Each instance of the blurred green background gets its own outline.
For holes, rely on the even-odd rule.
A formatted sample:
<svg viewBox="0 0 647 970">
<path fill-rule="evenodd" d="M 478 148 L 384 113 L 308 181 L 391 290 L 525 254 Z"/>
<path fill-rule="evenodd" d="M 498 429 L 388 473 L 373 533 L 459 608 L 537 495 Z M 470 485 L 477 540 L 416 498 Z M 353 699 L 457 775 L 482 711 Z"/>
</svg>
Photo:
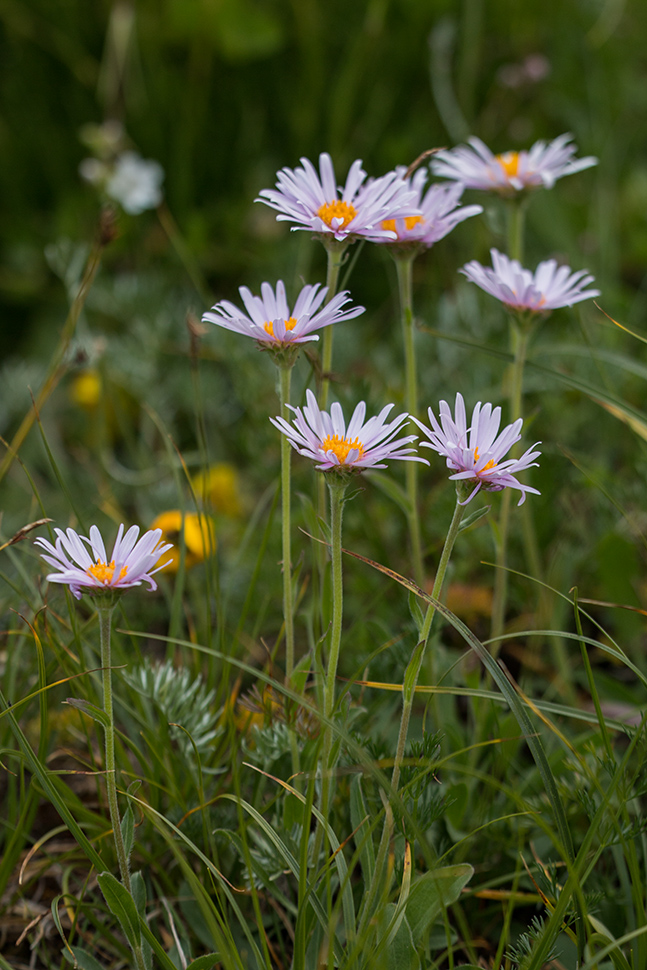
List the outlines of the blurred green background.
<svg viewBox="0 0 647 970">
<path fill-rule="evenodd" d="M 340 182 L 353 158 L 362 157 L 369 174 L 377 175 L 433 146 L 450 146 L 476 133 L 495 151 L 529 146 L 534 140 L 572 131 L 581 153 L 600 157 L 598 171 L 570 181 L 532 205 L 530 262 L 554 251 L 593 271 L 607 293 L 618 292 L 635 322 L 644 310 L 644 268 L 647 255 L 647 170 L 645 120 L 647 108 L 647 9 L 642 0 L 550 0 L 526 3 L 476 0 L 146 0 L 136 3 L 75 0 L 0 0 L 0 61 L 1 95 L 0 147 L 2 351 L 40 352 L 42 335 L 52 327 L 52 309 L 66 299 L 43 252 L 56 239 L 88 240 L 96 229 L 97 197 L 78 175 L 79 162 L 89 154 L 78 136 L 84 124 L 118 118 L 138 152 L 165 167 L 165 198 L 187 244 L 217 297 L 234 295 L 237 285 L 302 271 L 313 278 L 320 275 L 321 253 L 303 254 L 305 243 L 274 222 L 273 212 L 251 202 L 261 188 L 273 186 L 276 169 L 326 150 L 334 157 Z M 121 238 L 107 256 L 123 269 L 153 266 L 183 281 L 173 251 L 152 214 L 121 222 Z M 490 240 L 484 235 L 475 254 L 483 257 Z"/>
</svg>

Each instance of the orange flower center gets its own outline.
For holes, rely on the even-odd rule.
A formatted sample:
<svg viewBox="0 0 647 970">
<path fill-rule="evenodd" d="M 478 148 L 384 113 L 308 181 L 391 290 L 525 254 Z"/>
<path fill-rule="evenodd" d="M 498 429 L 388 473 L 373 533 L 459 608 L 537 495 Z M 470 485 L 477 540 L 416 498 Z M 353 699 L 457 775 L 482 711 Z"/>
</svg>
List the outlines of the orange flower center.
<svg viewBox="0 0 647 970">
<path fill-rule="evenodd" d="M 360 458 L 364 452 L 363 446 L 357 437 L 353 442 L 347 438 L 341 438 L 337 435 L 333 436 L 327 436 L 322 443 L 323 450 L 327 452 L 332 451 L 337 457 L 341 465 L 344 464 L 348 455 L 351 450 L 358 450 Z"/>
<path fill-rule="evenodd" d="M 87 568 L 86 573 L 94 578 L 104 585 L 112 585 L 115 567 L 115 561 L 113 560 L 108 564 L 104 563 L 99 559 L 97 563 Z M 125 565 L 121 570 L 117 581 L 123 580 L 127 573 L 127 568 Z"/>
<path fill-rule="evenodd" d="M 297 318 L 291 317 L 287 320 L 285 320 L 286 331 L 292 331 L 295 327 L 297 323 Z M 273 322 L 264 322 L 264 329 L 270 336 L 274 336 L 273 327 Z"/>
<path fill-rule="evenodd" d="M 496 159 L 502 168 L 505 174 L 508 178 L 515 177 L 518 173 L 520 156 L 518 152 L 512 151 L 496 156 Z"/>
<path fill-rule="evenodd" d="M 497 466 L 493 459 L 491 460 L 477 473 L 480 474 L 487 471 Z M 479 459 L 478 447 L 474 450 L 474 458 L 477 463 Z"/>
<path fill-rule="evenodd" d="M 317 214 L 331 229 L 333 227 L 333 219 L 343 219 L 342 223 L 333 228 L 339 229 L 345 229 L 348 225 L 355 217 L 356 211 L 353 205 L 340 200 L 335 200 L 329 203 L 324 204 L 318 209 Z"/>
<path fill-rule="evenodd" d="M 407 231 L 411 231 L 416 225 L 424 222 L 423 216 L 411 216 L 404 218 L 405 227 Z M 391 219 L 387 220 L 383 220 L 381 225 L 383 230 L 395 232 L 397 235 L 396 223 L 396 219 Z"/>
</svg>

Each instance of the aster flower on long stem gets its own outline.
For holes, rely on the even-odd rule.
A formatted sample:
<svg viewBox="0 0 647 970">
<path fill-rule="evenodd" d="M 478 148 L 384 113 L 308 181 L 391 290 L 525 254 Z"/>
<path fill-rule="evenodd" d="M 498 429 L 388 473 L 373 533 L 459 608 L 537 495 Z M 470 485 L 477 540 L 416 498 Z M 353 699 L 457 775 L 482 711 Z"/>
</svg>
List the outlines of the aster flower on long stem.
<svg viewBox="0 0 647 970">
<path fill-rule="evenodd" d="M 435 174 L 462 183 L 465 187 L 488 191 L 494 191 L 504 196 L 513 196 L 523 191 L 542 187 L 551 188 L 559 178 L 587 169 L 597 164 L 597 158 L 591 156 L 575 159 L 576 146 L 571 143 L 573 136 L 567 133 L 559 136 L 549 143 L 538 141 L 528 150 L 510 151 L 496 155 L 477 137 L 469 138 L 469 144 L 438 152 L 431 165 Z"/>
<path fill-rule="evenodd" d="M 340 651 L 343 609 L 342 540 L 342 519 L 345 491 L 352 475 L 365 469 L 386 467 L 385 460 L 396 459 L 427 462 L 415 454 L 411 444 L 418 436 L 397 437 L 409 416 L 405 413 L 387 422 L 393 404 L 388 405 L 377 415 L 366 420 L 366 406 L 364 401 L 357 405 L 347 425 L 340 405 L 334 402 L 329 413 L 320 409 L 313 393 L 309 389 L 306 393 L 307 403 L 303 409 L 289 406 L 295 417 L 290 425 L 282 416 L 270 419 L 293 448 L 316 463 L 315 468 L 324 472 L 330 493 L 331 513 L 332 611 L 332 619 L 329 654 L 323 694 L 323 710 L 324 718 L 322 762 L 323 767 L 322 790 L 322 814 L 327 816 L 330 796 L 330 777 L 333 767 L 333 735 L 330 723 L 334 710 L 336 674 Z"/>
<path fill-rule="evenodd" d="M 345 307 L 351 299 L 347 291 L 331 296 L 335 283 L 320 289 L 319 284 L 303 286 L 292 309 L 288 305 L 284 283 L 279 279 L 275 291 L 267 281 L 261 285 L 261 297 L 253 295 L 246 286 L 239 289 L 247 314 L 228 301 L 222 301 L 202 316 L 203 320 L 254 338 L 263 349 L 271 353 L 278 368 L 278 388 L 282 418 L 287 420 L 291 383 L 291 371 L 301 344 L 319 339 L 316 330 L 330 331 L 332 324 L 355 318 L 364 311 L 364 307 Z M 294 665 L 294 626 L 292 594 L 291 547 L 291 452 L 288 442 L 281 439 L 282 546 L 283 598 L 286 652 L 286 678 L 290 681 Z"/>
<path fill-rule="evenodd" d="M 523 377 L 528 349 L 534 330 L 541 319 L 557 308 L 568 306 L 599 295 L 599 290 L 587 288 L 595 279 L 585 270 L 574 272 L 566 265 L 559 266 L 554 258 L 540 263 L 534 273 L 523 267 L 518 259 L 510 258 L 492 248 L 492 267 L 485 267 L 474 260 L 465 265 L 461 271 L 469 280 L 502 302 L 511 313 L 510 344 L 513 359 L 509 381 L 510 415 L 513 419 L 523 418 Z M 506 563 L 510 508 L 510 498 L 506 495 L 501 505 L 496 556 L 497 568 L 495 583 L 491 635 L 497 638 L 502 632 L 506 606 L 507 586 Z M 531 515 L 529 511 L 524 518 L 524 538 L 527 559 L 534 575 L 541 576 L 541 565 Z M 520 206 L 510 203 L 515 210 Z"/>
<path fill-rule="evenodd" d="M 109 559 L 100 531 L 93 524 L 88 538 L 80 536 L 71 527 L 65 532 L 56 528 L 56 541 L 54 545 L 46 539 L 38 538 L 34 543 L 45 550 L 41 555 L 45 562 L 56 570 L 46 576 L 48 581 L 67 585 L 78 600 L 84 592 L 92 596 L 99 620 L 103 699 L 105 743 L 105 772 L 109 811 L 122 883 L 130 894 L 131 890 L 129 855 L 123 839 L 116 784 L 115 733 L 111 673 L 111 618 L 114 607 L 119 597 L 125 590 L 146 582 L 150 589 L 157 589 L 152 575 L 169 563 L 160 561 L 172 548 L 171 544 L 162 542 L 162 529 L 150 530 L 139 538 L 139 526 L 133 526 L 125 533 L 121 524 Z M 141 945 L 131 943 L 136 965 L 142 970 L 145 966 Z"/>
</svg>

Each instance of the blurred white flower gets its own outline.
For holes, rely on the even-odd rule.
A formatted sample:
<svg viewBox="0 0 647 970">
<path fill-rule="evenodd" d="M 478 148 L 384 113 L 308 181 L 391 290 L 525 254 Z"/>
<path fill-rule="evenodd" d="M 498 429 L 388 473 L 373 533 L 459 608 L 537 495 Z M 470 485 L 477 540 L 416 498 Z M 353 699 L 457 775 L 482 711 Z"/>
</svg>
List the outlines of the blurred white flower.
<svg viewBox="0 0 647 970">
<path fill-rule="evenodd" d="M 109 197 L 118 202 L 127 213 L 135 215 L 159 205 L 162 200 L 161 184 L 164 177 L 163 167 L 155 160 L 145 160 L 135 152 L 129 151 L 121 154 L 106 185 L 106 191 Z"/>
</svg>

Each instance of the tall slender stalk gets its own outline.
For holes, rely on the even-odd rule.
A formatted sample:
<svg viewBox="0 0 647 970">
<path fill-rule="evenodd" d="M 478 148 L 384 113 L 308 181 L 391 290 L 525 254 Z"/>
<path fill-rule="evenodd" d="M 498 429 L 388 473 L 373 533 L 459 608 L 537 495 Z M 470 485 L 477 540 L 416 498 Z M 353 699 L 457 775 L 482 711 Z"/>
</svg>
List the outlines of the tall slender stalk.
<svg viewBox="0 0 647 970">
<path fill-rule="evenodd" d="M 325 476 L 330 496 L 331 524 L 332 599 L 332 619 L 330 643 L 324 687 L 323 710 L 325 721 L 323 731 L 322 766 L 323 771 L 322 784 L 322 813 L 324 817 L 328 816 L 331 785 L 333 737 L 333 729 L 329 722 L 333 716 L 335 700 L 336 675 L 340 652 L 343 608 L 342 543 L 342 522 L 344 498 L 347 482 L 333 471 Z"/>
<path fill-rule="evenodd" d="M 496 548 L 496 571 L 494 583 L 491 628 L 491 637 L 496 638 L 502 635 L 504 626 L 507 601 L 508 576 L 507 569 L 507 552 L 511 504 L 511 492 L 506 488 L 502 499 Z M 509 397 L 510 405 L 510 422 L 522 416 L 523 375 L 530 330 L 511 318 L 510 325 L 510 347 L 513 358 Z M 507 211 L 508 223 L 508 254 L 511 259 L 522 260 L 524 231 L 525 201 L 514 198 L 508 201 Z M 496 641 L 495 651 L 500 647 L 500 641 Z"/>
<path fill-rule="evenodd" d="M 512 497 L 510 490 L 506 488 L 502 499 L 496 555 L 496 571 L 494 585 L 491 630 L 491 638 L 497 638 L 502 635 L 505 619 L 508 580 L 507 563 L 507 551 Z M 525 321 L 517 321 L 513 319 L 511 323 L 511 348 L 513 355 L 513 361 L 510 388 L 510 419 L 512 423 L 522 415 L 523 376 L 528 344 L 532 330 L 531 325 Z M 500 641 L 496 640 L 492 647 L 494 655 L 500 648 Z"/>
<path fill-rule="evenodd" d="M 129 860 L 123 840 L 116 787 L 116 770 L 114 736 L 114 721 L 111 674 L 111 621 L 114 603 L 104 603 L 97 606 L 99 621 L 103 695 L 103 708 L 107 720 L 104 724 L 105 742 L 105 772 L 109 811 L 122 884 L 130 894 L 131 886 Z M 146 970 L 141 947 L 133 944 L 133 953 L 138 970 Z"/>
<path fill-rule="evenodd" d="M 104 725 L 105 739 L 105 767 L 108 802 L 113 834 L 122 883 L 130 893 L 131 889 L 129 863 L 122 835 L 117 795 L 115 771 L 114 720 L 111 675 L 111 621 L 113 606 L 97 606 L 99 620 L 103 697 L 103 707 L 108 722 Z"/>
<path fill-rule="evenodd" d="M 403 707 L 391 781 L 393 792 L 397 793 L 415 692 L 436 609 L 431 603 L 427 609 L 416 647 L 409 662 L 403 681 Z M 379 889 L 383 882 L 384 870 L 393 829 L 393 815 L 391 805 L 387 804 L 383 829 L 374 869 L 374 875 L 365 900 L 361 924 L 358 932 L 359 936 L 370 920 Z M 465 507 L 460 501 L 465 499 L 470 491 L 462 483 L 457 490 L 457 501 L 441 555 L 434 583 L 432 595 L 435 600 L 440 598 L 450 557 L 458 534 Z"/>
<path fill-rule="evenodd" d="M 403 690 L 403 708 L 391 782 L 393 789 L 397 791 L 408 732 L 409 723 L 417 684 L 436 609 L 432 603 L 427 609 L 419 637 L 419 642 L 407 668 Z M 460 504 L 461 495 L 457 493 L 457 499 L 453 515 L 440 558 L 431 596 L 438 601 L 441 595 L 447 568 L 465 509 L 464 505 Z"/>
<path fill-rule="evenodd" d="M 418 418 L 418 400 L 412 300 L 412 268 L 416 250 L 403 254 L 394 255 L 394 260 L 396 265 L 405 362 L 405 405 L 408 413 Z M 411 548 L 414 579 L 419 586 L 424 586 L 424 573 L 418 504 L 418 462 L 407 462 L 405 470 L 406 492 L 409 506 L 407 515 Z"/>
<path fill-rule="evenodd" d="M 348 243 L 332 240 L 324 243 L 327 254 L 327 268 L 326 285 L 328 289 L 324 306 L 335 296 L 344 255 Z M 323 343 L 322 350 L 322 378 L 320 398 L 320 405 L 322 409 L 326 409 L 327 405 L 332 367 L 333 339 L 333 333 L 334 327 L 330 326 L 324 329 L 322 339 Z"/>
<path fill-rule="evenodd" d="M 285 665 L 286 683 L 291 683 L 294 666 L 294 626 L 292 592 L 291 553 L 291 446 L 286 436 L 281 434 L 281 478 L 282 500 L 282 548 L 283 570 L 283 607 L 285 630 Z M 288 406 L 290 398 L 292 363 L 279 364 L 279 391 L 281 416 L 287 421 L 290 416 Z"/>
<path fill-rule="evenodd" d="M 348 246 L 348 241 L 339 242 L 332 239 L 323 242 L 327 253 L 327 268 L 326 285 L 328 289 L 326 297 L 326 304 L 333 298 L 336 292 L 345 251 Z M 334 326 L 329 326 L 323 329 L 322 340 L 323 344 L 321 365 L 322 373 L 319 401 L 322 410 L 327 409 L 332 367 L 333 339 Z M 323 579 L 326 561 L 326 553 L 325 546 L 315 542 L 314 558 L 320 589 L 323 589 Z M 321 475 L 317 484 L 317 507 L 318 515 L 321 521 L 326 522 L 326 485 L 325 476 Z M 321 611 L 321 620 L 323 626 L 323 615 Z"/>
</svg>

